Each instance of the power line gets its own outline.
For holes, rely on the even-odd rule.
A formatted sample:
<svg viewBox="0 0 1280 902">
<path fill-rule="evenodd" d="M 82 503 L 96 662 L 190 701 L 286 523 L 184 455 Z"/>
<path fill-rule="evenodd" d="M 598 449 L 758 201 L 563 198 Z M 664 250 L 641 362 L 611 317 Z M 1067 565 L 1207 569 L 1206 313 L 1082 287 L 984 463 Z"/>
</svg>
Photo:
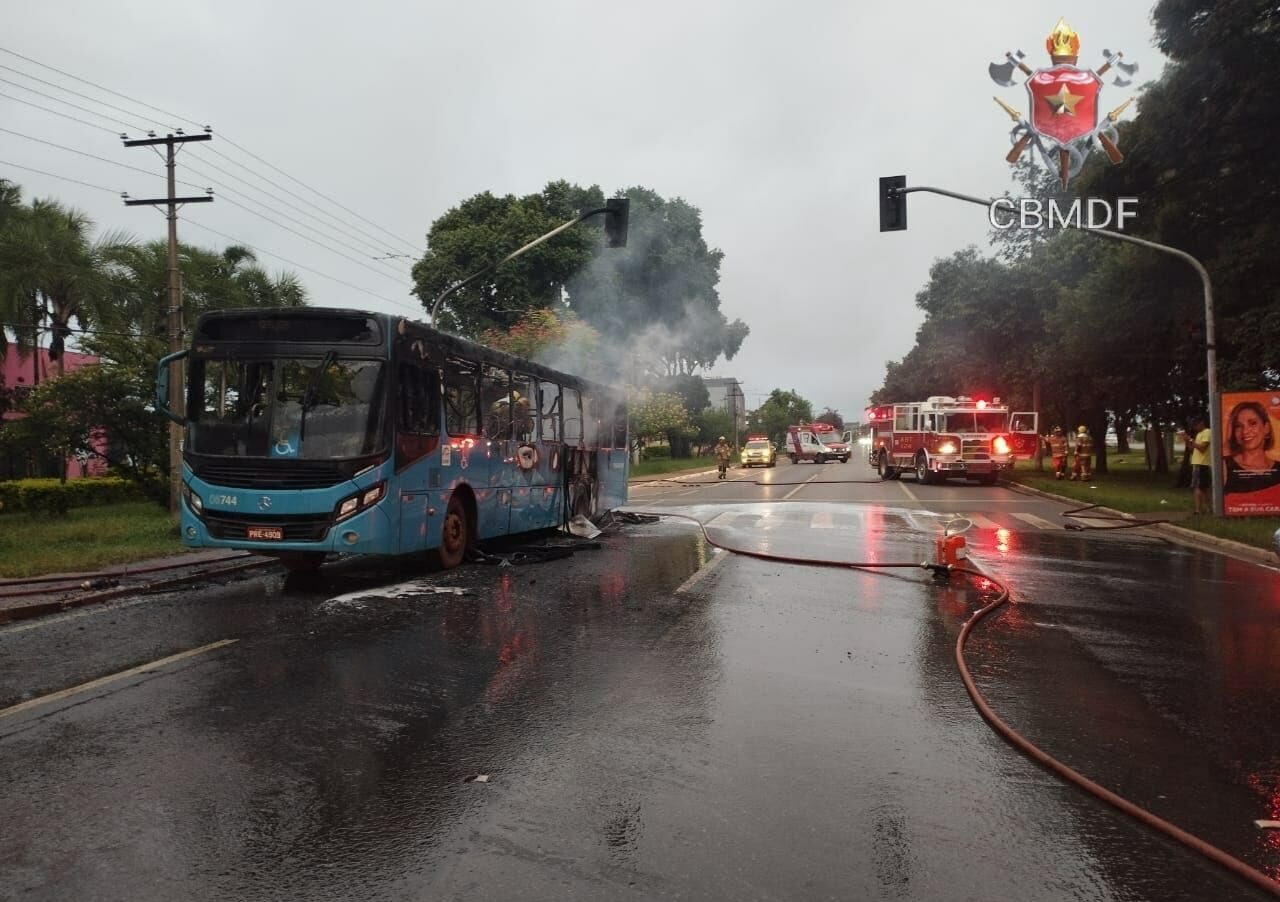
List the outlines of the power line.
<svg viewBox="0 0 1280 902">
<path fill-rule="evenodd" d="M 318 210 L 326 216 L 342 224 L 343 222 L 342 218 L 338 217 L 286 187 L 255 171 L 249 167 L 220 152 L 210 147 L 208 152 L 218 155 L 232 164 L 240 167 L 257 178 L 295 198 L 315 209 Z M 385 242 L 376 236 L 370 234 L 352 226 L 354 231 L 376 242 L 375 246 L 380 251 L 385 250 Z M 242 176 L 238 176 L 228 172 L 224 169 L 218 169 L 231 177 L 246 181 Z M 219 138 L 230 143 L 230 141 L 219 133 Z M 208 160 L 203 160 L 206 164 L 218 168 Z M 313 216 L 315 214 L 305 214 Z M 267 193 L 264 189 L 263 193 Z"/>
<path fill-rule="evenodd" d="M 358 258 L 350 256 L 284 224 L 278 222 L 258 212 L 247 206 L 229 198 L 222 198 L 226 202 L 240 208 L 253 215 L 280 228 L 284 229 L 332 253 L 386 278 L 400 282 L 402 287 L 405 287 L 405 283 L 401 281 L 401 277 L 393 275 L 383 270 L 372 267 Z"/>
<path fill-rule="evenodd" d="M 89 122 L 78 117 L 45 107 L 39 104 L 0 92 L 0 96 L 18 103 L 24 104 L 45 112 L 71 120 L 95 129 L 107 132 L 114 135 L 118 133 L 116 130 L 94 123 Z"/>
<path fill-rule="evenodd" d="M 425 253 L 425 249 L 419 247 L 366 218 L 279 168 L 223 135 L 219 135 L 224 141 L 267 166 L 285 176 L 348 213 L 356 217 L 400 242 L 416 253 L 420 254 Z"/>
<path fill-rule="evenodd" d="M 389 303 L 403 307 L 421 315 L 423 311 L 404 302 L 392 299 L 378 293 L 338 278 L 248 243 L 204 225 L 188 217 L 187 224 L 199 228 L 261 254 L 275 258 L 288 264 L 313 273 L 360 292 L 376 297 Z"/>
<path fill-rule="evenodd" d="M 87 187 L 118 195 L 122 192 L 119 191 L 79 180 L 23 165 L 4 160 L 0 160 L 0 165 L 10 166 L 15 168 L 33 172 L 57 179 L 78 184 Z"/>
<path fill-rule="evenodd" d="M 398 241 L 418 254 L 423 254 L 425 250 L 402 238 L 311 186 L 224 135 L 219 134 L 220 139 L 337 207 Z M 0 51 L 94 88 L 163 114 L 168 117 L 199 127 L 206 126 L 188 117 L 181 116 L 53 66 L 41 62 L 5 47 L 0 46 Z M 50 85 L 132 115 L 137 114 L 62 87 L 8 67 L 2 67 Z M 158 123 L 162 121 L 145 115 L 141 118 Z"/>
<path fill-rule="evenodd" d="M 309 217 L 327 228 L 336 228 L 315 215 L 266 190 L 253 185 L 243 178 L 203 158 L 200 162 L 229 177 L 245 184 L 252 190 L 256 191 L 276 202 L 296 211 L 302 215 Z M 379 253 L 386 252 L 386 247 L 380 244 L 373 244 L 357 236 L 364 233 L 347 232 L 338 227 L 338 231 L 349 239 L 363 244 L 367 247 Z M 218 185 L 220 184 L 196 167 L 188 165 L 188 169 L 209 179 L 211 184 Z"/>
<path fill-rule="evenodd" d="M 120 97 L 138 105 L 157 111 L 172 119 L 183 121 L 201 128 L 203 124 L 167 111 L 108 88 L 96 83 L 26 56 L 4 47 L 0 47 L 0 51 L 82 83 L 90 85 L 109 94 Z M 161 125 L 163 120 L 157 120 L 150 117 L 142 117 Z M 107 106 L 111 106 L 102 101 L 97 101 Z M 70 89 L 62 89 L 70 92 Z"/>
<path fill-rule="evenodd" d="M 111 165 L 141 173 L 150 177 L 157 177 L 155 172 L 119 162 L 94 154 L 82 151 L 6 128 L 0 126 L 0 132 L 11 134 L 22 138 L 82 156 L 92 158 L 107 163 Z"/>
<path fill-rule="evenodd" d="M 138 131 L 147 131 L 147 127 L 124 121 L 113 117 L 45 93 L 9 79 L 0 78 L 0 81 L 37 95 L 74 108 Z M 0 65 L 0 69 L 15 71 L 5 66 Z M 73 92 L 69 92 L 78 96 L 85 96 Z M 24 77 L 32 77 L 24 74 Z"/>
</svg>

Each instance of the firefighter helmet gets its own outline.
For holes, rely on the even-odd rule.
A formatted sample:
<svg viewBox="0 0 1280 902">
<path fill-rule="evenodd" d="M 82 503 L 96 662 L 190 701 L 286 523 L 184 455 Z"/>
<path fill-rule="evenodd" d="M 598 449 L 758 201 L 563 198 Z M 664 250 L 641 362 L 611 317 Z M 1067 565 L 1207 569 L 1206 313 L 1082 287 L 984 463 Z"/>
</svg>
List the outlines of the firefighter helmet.
<svg viewBox="0 0 1280 902">
<path fill-rule="evenodd" d="M 1081 424 L 1078 428 L 1077 433 L 1081 435 L 1087 434 L 1087 427 Z"/>
<path fill-rule="evenodd" d="M 724 442 L 722 441 L 726 441 L 726 437 L 722 435 L 720 435 L 718 441 Z"/>
<path fill-rule="evenodd" d="M 1055 435 L 1059 435 L 1063 434 L 1063 430 L 1061 426 L 1054 426 L 1052 432 Z"/>
</svg>

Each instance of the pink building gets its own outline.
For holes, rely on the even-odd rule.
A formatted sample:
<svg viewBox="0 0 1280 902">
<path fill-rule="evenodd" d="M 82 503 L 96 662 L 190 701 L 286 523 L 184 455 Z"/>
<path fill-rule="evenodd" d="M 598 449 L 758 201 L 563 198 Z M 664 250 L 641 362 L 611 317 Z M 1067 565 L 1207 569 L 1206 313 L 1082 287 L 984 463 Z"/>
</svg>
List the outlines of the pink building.
<svg viewBox="0 0 1280 902">
<path fill-rule="evenodd" d="M 40 348 L 35 354 L 20 351 L 11 342 L 3 359 L 3 384 L 6 390 L 28 390 L 37 384 L 58 378 L 57 362 L 49 360 L 48 349 Z M 104 475 L 107 467 L 106 462 L 97 457 L 84 464 L 73 457 L 65 462 L 67 479 L 71 479 L 86 476 Z M 68 373 L 100 363 L 99 357 L 67 351 L 63 355 L 63 370 Z M 4 471 L 12 468 L 12 462 L 0 461 L 0 479 L 5 477 Z M 2 414 L 5 420 L 18 418 L 24 415 L 13 411 Z M 20 478 L 23 473 L 11 473 L 12 478 Z M 105 450 L 105 435 L 101 440 L 101 448 Z"/>
</svg>

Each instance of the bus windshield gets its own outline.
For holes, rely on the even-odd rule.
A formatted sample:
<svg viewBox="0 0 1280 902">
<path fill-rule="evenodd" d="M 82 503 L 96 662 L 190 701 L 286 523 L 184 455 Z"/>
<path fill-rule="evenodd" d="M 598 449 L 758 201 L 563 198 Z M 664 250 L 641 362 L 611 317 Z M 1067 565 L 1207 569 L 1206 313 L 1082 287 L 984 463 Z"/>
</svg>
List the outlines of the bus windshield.
<svg viewBox="0 0 1280 902">
<path fill-rule="evenodd" d="M 348 458 L 377 453 L 383 446 L 383 363 L 371 360 L 345 359 L 332 351 L 322 359 L 267 358 L 263 359 L 198 359 L 193 362 L 192 387 L 199 392 L 188 438 L 188 449 L 195 453 L 239 457 L 301 458 L 313 460 Z"/>
</svg>

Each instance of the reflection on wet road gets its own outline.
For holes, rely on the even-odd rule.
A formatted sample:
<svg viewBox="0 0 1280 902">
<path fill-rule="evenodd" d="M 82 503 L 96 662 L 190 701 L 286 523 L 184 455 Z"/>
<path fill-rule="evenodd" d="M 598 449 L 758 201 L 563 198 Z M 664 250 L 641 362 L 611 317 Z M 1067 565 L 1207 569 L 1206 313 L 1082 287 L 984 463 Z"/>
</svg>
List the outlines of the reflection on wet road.
<svg viewBox="0 0 1280 902">
<path fill-rule="evenodd" d="M 126 686 L 0 720 L 0 769 L 10 838 L 0 849 L 7 890 L 27 899 L 487 898 L 1250 899 L 1248 888 L 1048 776 L 999 740 L 974 712 L 954 671 L 954 637 L 980 599 L 966 584 L 939 586 L 921 570 L 869 572 L 795 566 L 716 553 L 693 524 L 670 520 L 607 534 L 602 549 L 538 567 L 467 567 L 445 574 L 340 568 L 308 588 L 262 579 L 0 633 L 0 705 L 87 679 L 68 659 L 108 672 L 226 637 L 241 640 Z M 968 532 L 974 559 L 1013 587 L 1015 603 L 975 634 L 970 655 L 987 696 L 1009 722 L 1069 764 L 1273 874 L 1280 854 L 1251 824 L 1280 801 L 1280 764 L 1268 737 L 1278 711 L 1276 574 L 1139 536 L 994 527 Z M 927 558 L 943 518 L 912 507 L 787 502 L 682 507 L 724 545 L 834 560 L 917 561 Z"/>
</svg>

